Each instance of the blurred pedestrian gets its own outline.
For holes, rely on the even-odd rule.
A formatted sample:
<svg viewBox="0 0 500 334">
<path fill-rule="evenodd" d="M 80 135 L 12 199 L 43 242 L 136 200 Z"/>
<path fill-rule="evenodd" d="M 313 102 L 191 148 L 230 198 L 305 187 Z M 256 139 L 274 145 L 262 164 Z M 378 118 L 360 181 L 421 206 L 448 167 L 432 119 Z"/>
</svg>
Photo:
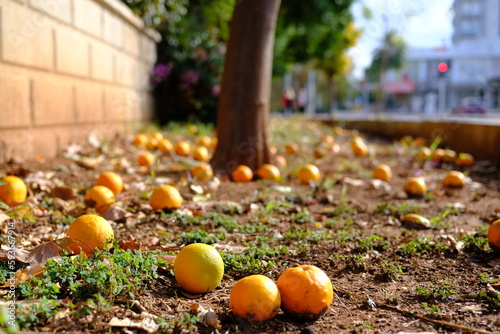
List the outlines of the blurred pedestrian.
<svg viewBox="0 0 500 334">
<path fill-rule="evenodd" d="M 282 97 L 282 101 L 284 110 L 284 114 L 288 116 L 292 114 L 294 110 L 295 98 L 295 92 L 293 88 L 294 87 L 288 87 L 284 92 Z"/>
</svg>

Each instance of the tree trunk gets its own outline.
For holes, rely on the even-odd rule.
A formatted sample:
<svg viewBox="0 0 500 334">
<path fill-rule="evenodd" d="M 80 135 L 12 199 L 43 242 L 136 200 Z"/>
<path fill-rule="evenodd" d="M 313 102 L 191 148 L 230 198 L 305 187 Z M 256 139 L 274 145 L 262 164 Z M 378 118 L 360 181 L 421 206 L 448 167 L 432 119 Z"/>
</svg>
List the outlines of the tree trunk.
<svg viewBox="0 0 500 334">
<path fill-rule="evenodd" d="M 249 1 L 237 1 L 235 7 L 230 25 L 230 33 L 222 76 L 217 118 L 218 144 L 211 162 L 213 169 L 217 172 L 230 173 L 238 164 L 244 164 L 255 170 L 263 164 L 270 162 L 269 141 L 269 116 L 273 49 L 277 17 L 281 0 L 253 0 Z"/>
</svg>

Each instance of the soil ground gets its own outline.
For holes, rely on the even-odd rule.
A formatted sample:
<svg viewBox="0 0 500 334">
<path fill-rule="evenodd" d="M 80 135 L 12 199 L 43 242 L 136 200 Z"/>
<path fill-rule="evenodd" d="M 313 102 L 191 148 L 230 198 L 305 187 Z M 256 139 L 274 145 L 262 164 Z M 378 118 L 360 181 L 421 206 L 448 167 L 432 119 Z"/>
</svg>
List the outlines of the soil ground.
<svg viewBox="0 0 500 334">
<path fill-rule="evenodd" d="M 365 157 L 354 157 L 349 144 L 357 133 L 337 128 L 333 129 L 300 119 L 287 122 L 274 122 L 273 142 L 278 152 L 286 157 L 289 166 L 282 168 L 283 181 L 256 180 L 247 184 L 234 183 L 222 175 L 215 181 L 203 182 L 190 179 L 186 171 L 197 162 L 188 158 L 162 155 L 153 173 L 136 165 L 135 158 L 140 149 L 130 145 L 133 136 L 127 135 L 70 146 L 59 158 L 19 162 L 13 160 L 0 163 L 0 174 L 16 174 L 25 179 L 30 189 L 28 203 L 36 220 L 35 224 L 21 219 L 16 228 L 18 247 L 27 250 L 57 237 L 67 229 L 67 222 L 55 222 L 54 214 L 75 217 L 90 210 L 83 206 L 83 195 L 102 171 L 112 169 L 121 174 L 127 186 L 125 191 L 117 197 L 117 206 L 128 212 L 127 216 L 111 217 L 117 240 L 126 241 L 133 237 L 144 252 L 170 251 L 173 255 L 187 242 L 181 236 L 201 229 L 214 237 L 211 242 L 221 253 L 240 253 L 254 244 L 270 250 L 285 245 L 288 251 L 260 257 L 261 267 L 238 270 L 230 266 L 221 284 L 215 291 L 195 297 L 183 292 L 177 284 L 169 268 L 159 270 L 159 276 L 146 292 L 136 296 L 136 306 L 115 302 L 109 310 L 97 310 L 85 317 L 65 316 L 64 321 L 53 318 L 34 324 L 29 331 L 92 333 L 145 333 L 144 329 L 110 326 L 111 317 L 138 319 L 149 313 L 173 324 L 166 332 L 179 333 L 197 332 L 204 333 L 216 332 L 212 327 L 183 320 L 195 304 L 214 311 L 220 321 L 219 333 L 421 333 L 500 332 L 500 297 L 493 297 L 500 281 L 500 255 L 492 251 L 487 243 L 486 234 L 489 224 L 500 217 L 500 170 L 486 161 L 478 161 L 471 167 L 423 162 L 415 158 L 416 142 L 365 137 L 371 152 Z M 260 323 L 250 323 L 234 316 L 229 307 L 230 290 L 237 280 L 252 273 L 264 274 L 276 281 L 283 270 L 301 264 L 312 264 L 324 270 L 330 278 L 335 289 L 334 302 L 321 317 L 314 321 L 299 320 L 281 312 L 273 319 Z M 155 213 L 150 209 L 145 194 L 155 183 L 173 183 L 180 189 L 186 201 L 176 215 Z M 241 226 L 255 226 L 241 231 L 222 230 L 208 219 L 198 224 L 183 224 L 179 216 L 202 216 L 211 212 L 231 217 Z M 316 163 L 324 176 L 320 184 L 300 184 L 294 175 L 298 167 L 305 163 Z M 427 195 L 422 198 L 409 198 L 403 190 L 403 184 L 410 176 L 422 176 L 428 185 Z M 451 169 L 464 171 L 469 179 L 463 188 L 447 188 L 441 183 L 445 175 Z M 392 167 L 393 177 L 386 185 L 372 181 L 371 170 L 381 162 Z M 313 153 L 323 135 L 332 135 L 341 151 L 324 150 L 323 155 L 314 157 Z M 419 224 L 405 225 L 400 218 L 406 213 L 416 213 L 429 219 L 430 227 Z M 162 133 L 173 142 L 184 137 L 194 143 L 200 134 L 184 131 Z M 39 205 L 48 197 L 58 197 L 59 208 L 42 210 Z M 285 144 L 297 142 L 301 150 L 295 154 L 285 154 Z M 66 308 L 60 305 L 57 312 L 64 314 Z M 0 289 L 0 298 L 4 299 L 6 291 Z"/>
</svg>

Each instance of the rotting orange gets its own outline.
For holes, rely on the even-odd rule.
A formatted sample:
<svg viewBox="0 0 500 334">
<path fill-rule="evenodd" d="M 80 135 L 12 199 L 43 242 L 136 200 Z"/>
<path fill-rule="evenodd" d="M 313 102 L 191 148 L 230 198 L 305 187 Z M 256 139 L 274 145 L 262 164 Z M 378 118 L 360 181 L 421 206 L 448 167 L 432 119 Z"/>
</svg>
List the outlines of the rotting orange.
<svg viewBox="0 0 500 334">
<path fill-rule="evenodd" d="M 320 171 L 316 165 L 312 164 L 307 164 L 299 169 L 297 176 L 301 183 L 308 184 L 312 181 L 319 181 L 321 177 L 321 175 Z"/>
<path fill-rule="evenodd" d="M 317 319 L 326 311 L 333 301 L 333 289 L 331 281 L 325 272 L 319 268 L 313 265 L 301 265 L 293 268 L 289 268 L 282 272 L 277 281 L 277 286 L 281 295 L 281 306 L 283 311 L 296 317 L 304 319 Z"/>
<path fill-rule="evenodd" d="M 179 285 L 185 290 L 192 293 L 206 293 L 212 291 L 221 283 L 224 272 L 224 263 L 222 258 L 218 251 L 213 246 L 201 243 L 193 243 L 182 248 L 179 252 L 174 261 L 174 272 L 175 278 Z"/>
<path fill-rule="evenodd" d="M 279 169 L 275 166 L 271 164 L 264 164 L 257 170 L 257 174 L 261 179 L 272 180 L 276 181 L 280 179 L 281 175 Z"/>
<path fill-rule="evenodd" d="M 27 187 L 24 181 L 20 178 L 16 176 L 11 175 L 7 176 L 0 180 L 0 199 L 5 203 L 10 206 L 25 202 L 27 195 Z"/>
<path fill-rule="evenodd" d="M 109 242 L 114 239 L 114 232 L 109 222 L 103 217 L 93 214 L 87 214 L 79 217 L 71 223 L 66 233 L 68 237 L 75 239 L 75 242 L 68 247 L 76 254 L 78 254 L 82 251 L 89 254 L 92 253 L 95 248 L 100 249 L 104 249 L 108 241 L 108 249 L 113 245 Z"/>
<path fill-rule="evenodd" d="M 204 146 L 199 146 L 194 150 L 192 155 L 193 159 L 200 161 L 207 161 L 209 158 L 209 153 L 208 149 Z"/>
<path fill-rule="evenodd" d="M 443 180 L 443 185 L 447 187 L 454 188 L 460 188 L 464 186 L 466 182 L 466 178 L 464 174 L 462 172 L 458 171 L 449 171 Z"/>
<path fill-rule="evenodd" d="M 232 313 L 248 321 L 256 322 L 268 320 L 276 316 L 279 311 L 281 303 L 281 298 L 279 290 L 277 286 L 272 279 L 263 275 L 251 275 L 243 278 L 236 282 L 232 288 L 230 294 L 230 305 Z"/>
<path fill-rule="evenodd" d="M 116 201 L 113 191 L 106 187 L 102 185 L 96 185 L 86 191 L 84 198 L 85 205 L 88 207 L 95 208 L 97 212 L 102 214 L 106 212 Z"/>
<path fill-rule="evenodd" d="M 231 177 L 234 182 L 245 183 L 251 181 L 253 178 L 253 173 L 251 169 L 248 166 L 244 165 L 238 165 L 231 173 Z"/>
<path fill-rule="evenodd" d="M 105 171 L 99 176 L 96 182 L 97 185 L 101 185 L 106 187 L 110 189 L 113 193 L 115 196 L 123 190 L 123 182 L 122 177 L 118 174 L 112 171 Z"/>
<path fill-rule="evenodd" d="M 150 152 L 146 151 L 143 151 L 139 153 L 137 157 L 137 162 L 139 166 L 145 166 L 149 167 L 152 166 L 155 160 L 155 156 Z"/>
<path fill-rule="evenodd" d="M 212 138 L 209 138 L 211 137 L 204 135 L 206 136 L 202 136 L 198 139 L 197 144 L 201 146 L 206 146 L 204 147 L 210 148 L 212 143 Z"/>
<path fill-rule="evenodd" d="M 388 165 L 384 164 L 380 164 L 374 168 L 372 172 L 372 178 L 377 179 L 383 180 L 384 181 L 389 182 L 392 177 L 392 171 L 390 167 Z"/>
<path fill-rule="evenodd" d="M 358 157 L 362 157 L 367 155 L 368 151 L 368 147 L 364 141 L 361 137 L 356 137 L 355 139 L 351 141 L 351 149 L 354 155 Z"/>
<path fill-rule="evenodd" d="M 192 168 L 190 172 L 193 177 L 201 181 L 207 181 L 212 179 L 214 175 L 212 167 L 207 163 L 203 162 Z"/>
<path fill-rule="evenodd" d="M 175 187 L 168 185 L 162 185 L 154 188 L 149 200 L 150 205 L 152 206 L 155 211 L 166 209 L 176 209 L 182 206 L 183 199 L 179 192 Z"/>
<path fill-rule="evenodd" d="M 419 177 L 411 177 L 405 182 L 404 186 L 404 190 L 409 197 L 423 197 L 427 191 L 427 187 L 425 182 L 423 178 Z"/>
<path fill-rule="evenodd" d="M 495 251 L 500 251 L 500 219 L 498 219 L 491 224 L 488 229 L 488 233 L 487 236 L 490 247 Z"/>
<path fill-rule="evenodd" d="M 182 156 L 186 156 L 190 154 L 191 150 L 191 146 L 188 142 L 184 141 L 178 141 L 174 146 L 174 150 L 177 155 Z"/>
<path fill-rule="evenodd" d="M 132 144 L 135 146 L 138 146 L 145 147 L 147 142 L 148 142 L 148 136 L 144 134 L 140 133 L 138 135 L 137 133 L 133 140 Z"/>
<path fill-rule="evenodd" d="M 157 147 L 163 154 L 170 154 L 175 151 L 172 144 L 168 139 L 164 138 L 158 142 Z"/>
</svg>

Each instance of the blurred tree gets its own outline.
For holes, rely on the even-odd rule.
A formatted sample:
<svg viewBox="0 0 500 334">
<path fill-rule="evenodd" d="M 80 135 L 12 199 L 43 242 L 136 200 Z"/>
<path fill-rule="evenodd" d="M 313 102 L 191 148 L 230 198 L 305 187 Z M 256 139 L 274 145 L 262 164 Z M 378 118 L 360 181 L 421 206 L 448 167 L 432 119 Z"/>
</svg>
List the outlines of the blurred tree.
<svg viewBox="0 0 500 334">
<path fill-rule="evenodd" d="M 275 25 L 281 0 L 253 0 L 236 2 L 230 26 L 230 33 L 221 84 L 221 91 L 217 119 L 218 144 L 211 162 L 212 167 L 219 172 L 230 173 L 238 164 L 244 164 L 255 170 L 263 164 L 270 161 L 268 126 L 273 49 L 275 33 Z"/>
<path fill-rule="evenodd" d="M 220 78 L 225 50 L 225 45 L 229 32 L 228 23 L 231 17 L 234 0 L 123 0 L 134 12 L 143 18 L 145 24 L 159 31 L 162 36 L 162 40 L 157 47 L 157 64 L 151 74 L 155 104 L 155 118 L 163 125 L 171 121 L 192 121 L 215 122 Z"/>
<path fill-rule="evenodd" d="M 407 46 L 403 38 L 391 29 L 390 31 L 386 32 L 382 41 L 382 45 L 374 50 L 372 61 L 369 67 L 365 71 L 365 77 L 368 82 L 378 82 L 378 87 L 376 93 L 376 111 L 381 112 L 385 105 L 385 94 L 383 85 L 386 73 L 390 69 L 401 69 L 405 62 Z"/>
</svg>

